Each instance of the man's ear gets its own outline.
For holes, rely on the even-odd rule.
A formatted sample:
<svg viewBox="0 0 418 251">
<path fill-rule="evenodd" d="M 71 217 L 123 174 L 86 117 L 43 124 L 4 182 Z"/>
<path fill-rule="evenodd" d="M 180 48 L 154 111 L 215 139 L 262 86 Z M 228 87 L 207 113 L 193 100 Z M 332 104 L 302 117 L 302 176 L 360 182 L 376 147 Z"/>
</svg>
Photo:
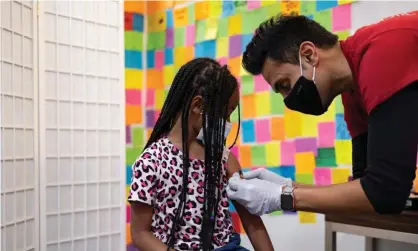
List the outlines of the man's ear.
<svg viewBox="0 0 418 251">
<path fill-rule="evenodd" d="M 203 100 L 202 96 L 198 95 L 194 97 L 193 96 L 190 106 L 190 112 L 191 112 L 197 115 L 201 114 L 203 111 Z"/>
<path fill-rule="evenodd" d="M 318 59 L 317 49 L 313 43 L 309 41 L 304 41 L 306 42 L 301 43 L 300 48 L 300 53 L 303 61 L 304 58 L 307 59 L 308 63 L 312 65 L 313 66 L 317 66 L 319 62 L 318 63 L 319 57 Z"/>
</svg>

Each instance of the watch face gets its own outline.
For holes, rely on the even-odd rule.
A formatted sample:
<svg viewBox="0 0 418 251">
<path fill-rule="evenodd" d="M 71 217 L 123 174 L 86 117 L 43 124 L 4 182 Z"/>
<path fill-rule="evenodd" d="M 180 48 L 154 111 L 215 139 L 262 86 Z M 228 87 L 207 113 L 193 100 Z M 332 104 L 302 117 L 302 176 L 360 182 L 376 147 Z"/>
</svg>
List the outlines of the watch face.
<svg viewBox="0 0 418 251">
<path fill-rule="evenodd" d="M 293 210 L 293 199 L 291 195 L 289 194 L 282 194 L 281 197 L 281 204 L 282 210 Z"/>
</svg>

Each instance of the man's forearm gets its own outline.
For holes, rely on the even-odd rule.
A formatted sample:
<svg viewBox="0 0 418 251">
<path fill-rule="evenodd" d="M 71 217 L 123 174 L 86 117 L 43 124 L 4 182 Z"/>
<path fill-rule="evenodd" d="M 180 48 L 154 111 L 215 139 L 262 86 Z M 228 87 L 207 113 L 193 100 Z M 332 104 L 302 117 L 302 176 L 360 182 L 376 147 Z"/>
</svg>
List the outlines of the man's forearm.
<svg viewBox="0 0 418 251">
<path fill-rule="evenodd" d="M 318 187 L 322 187 L 326 185 L 321 185 L 305 184 L 296 182 L 292 182 L 292 186 L 295 187 L 302 187 L 309 188 Z"/>
<path fill-rule="evenodd" d="M 295 206 L 296 210 L 319 213 L 370 213 L 375 212 L 374 209 L 367 198 L 362 188 L 359 179 L 351 182 L 327 186 L 304 186 L 298 187 L 294 190 Z"/>
<path fill-rule="evenodd" d="M 134 245 L 142 251 L 167 251 L 167 245 L 166 245 L 149 231 L 141 231 L 136 233 L 132 233 L 132 240 Z M 170 251 L 175 251 L 174 249 L 170 249 Z"/>
</svg>

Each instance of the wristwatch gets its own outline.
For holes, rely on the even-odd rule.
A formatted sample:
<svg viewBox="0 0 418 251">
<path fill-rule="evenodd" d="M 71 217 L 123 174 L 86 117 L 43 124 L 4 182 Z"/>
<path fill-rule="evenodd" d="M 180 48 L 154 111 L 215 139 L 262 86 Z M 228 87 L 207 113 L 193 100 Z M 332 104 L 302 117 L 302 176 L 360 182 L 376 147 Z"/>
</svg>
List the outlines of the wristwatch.
<svg viewBox="0 0 418 251">
<path fill-rule="evenodd" d="M 297 210 L 295 209 L 294 196 L 293 192 L 295 188 L 296 187 L 286 186 L 282 189 L 281 200 L 281 209 L 284 211 L 290 211 L 294 212 Z"/>
</svg>

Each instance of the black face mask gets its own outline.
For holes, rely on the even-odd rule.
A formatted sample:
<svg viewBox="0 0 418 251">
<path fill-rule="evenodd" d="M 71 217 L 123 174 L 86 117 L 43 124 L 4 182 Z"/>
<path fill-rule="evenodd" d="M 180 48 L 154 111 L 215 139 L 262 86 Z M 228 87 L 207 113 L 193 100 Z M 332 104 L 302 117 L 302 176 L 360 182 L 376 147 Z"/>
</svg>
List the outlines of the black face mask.
<svg viewBox="0 0 418 251">
<path fill-rule="evenodd" d="M 286 107 L 292 110 L 311 115 L 321 115 L 327 111 L 327 107 L 323 106 L 320 95 L 316 86 L 314 80 L 310 80 L 306 79 L 302 74 L 302 68 L 301 59 L 300 57 L 301 76 L 296 82 L 291 91 L 284 100 Z M 313 79 L 315 78 L 315 66 L 314 68 L 313 75 Z"/>
</svg>

